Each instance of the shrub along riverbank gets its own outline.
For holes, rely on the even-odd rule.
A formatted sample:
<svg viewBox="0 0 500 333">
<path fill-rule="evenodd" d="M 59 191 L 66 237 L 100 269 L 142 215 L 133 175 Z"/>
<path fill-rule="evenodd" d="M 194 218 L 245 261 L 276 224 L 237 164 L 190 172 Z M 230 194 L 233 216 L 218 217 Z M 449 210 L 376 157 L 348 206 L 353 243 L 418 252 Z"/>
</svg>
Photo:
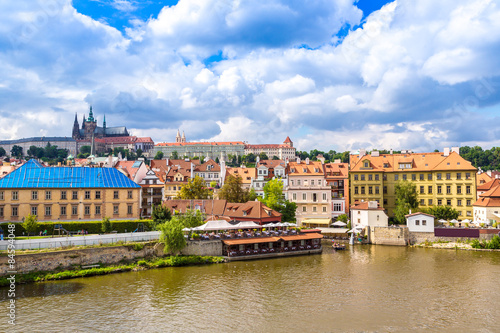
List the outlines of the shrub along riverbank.
<svg viewBox="0 0 500 333">
<path fill-rule="evenodd" d="M 142 270 L 165 267 L 175 267 L 219 263 L 226 262 L 222 257 L 206 256 L 172 256 L 163 258 L 140 259 L 130 263 L 124 263 L 120 265 L 110 265 L 99 267 L 83 269 L 81 268 L 73 270 L 49 271 L 34 272 L 25 274 L 16 274 L 16 284 L 48 281 L 53 280 L 60 280 L 110 274 L 122 272 Z M 0 277 L 0 287 L 8 286 L 10 283 L 7 279 L 8 276 Z"/>
</svg>

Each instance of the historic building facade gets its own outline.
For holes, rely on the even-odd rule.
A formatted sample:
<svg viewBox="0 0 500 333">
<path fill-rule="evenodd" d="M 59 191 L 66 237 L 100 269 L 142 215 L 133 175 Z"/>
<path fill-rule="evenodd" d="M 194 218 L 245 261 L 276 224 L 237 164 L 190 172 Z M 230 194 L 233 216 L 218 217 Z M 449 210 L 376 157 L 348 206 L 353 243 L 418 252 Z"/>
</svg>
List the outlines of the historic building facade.
<svg viewBox="0 0 500 333">
<path fill-rule="evenodd" d="M 96 119 L 93 114 L 92 106 L 90 106 L 89 118 L 85 118 L 84 114 L 81 127 L 80 129 L 76 114 L 73 126 L 72 135 L 73 139 L 77 140 L 81 140 L 90 141 L 94 138 L 121 137 L 130 136 L 125 126 L 115 127 L 107 127 L 105 115 L 103 122 L 103 126 L 99 127 Z"/>
</svg>

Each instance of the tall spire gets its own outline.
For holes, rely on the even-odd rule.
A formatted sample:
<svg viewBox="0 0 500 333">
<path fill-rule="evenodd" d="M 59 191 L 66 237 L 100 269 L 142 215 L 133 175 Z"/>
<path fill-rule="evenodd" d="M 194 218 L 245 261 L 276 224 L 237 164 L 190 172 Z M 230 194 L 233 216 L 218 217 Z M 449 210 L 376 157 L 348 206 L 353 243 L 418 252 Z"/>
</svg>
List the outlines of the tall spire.
<svg viewBox="0 0 500 333">
<path fill-rule="evenodd" d="M 179 128 L 176 136 L 176 143 L 177 143 L 181 142 L 181 138 Z"/>
<path fill-rule="evenodd" d="M 94 122 L 93 112 L 92 110 L 92 106 L 90 106 L 90 110 L 89 114 L 88 121 Z"/>
<path fill-rule="evenodd" d="M 106 129 L 106 119 L 104 114 L 103 128 Z"/>
<path fill-rule="evenodd" d="M 85 124 L 86 118 L 84 113 L 82 123 L 82 129 L 85 129 Z"/>
</svg>

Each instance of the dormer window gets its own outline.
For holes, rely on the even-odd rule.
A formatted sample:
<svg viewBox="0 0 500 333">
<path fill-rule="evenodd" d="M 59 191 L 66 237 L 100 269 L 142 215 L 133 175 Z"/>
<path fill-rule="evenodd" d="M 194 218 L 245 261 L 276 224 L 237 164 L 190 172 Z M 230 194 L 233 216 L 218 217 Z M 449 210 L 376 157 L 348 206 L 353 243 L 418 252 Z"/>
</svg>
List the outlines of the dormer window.
<svg viewBox="0 0 500 333">
<path fill-rule="evenodd" d="M 245 211 L 243 211 L 243 216 L 247 216 L 247 212 Z"/>
<path fill-rule="evenodd" d="M 367 168 L 369 167 L 369 162 L 367 161 L 364 162 L 364 167 Z"/>
</svg>

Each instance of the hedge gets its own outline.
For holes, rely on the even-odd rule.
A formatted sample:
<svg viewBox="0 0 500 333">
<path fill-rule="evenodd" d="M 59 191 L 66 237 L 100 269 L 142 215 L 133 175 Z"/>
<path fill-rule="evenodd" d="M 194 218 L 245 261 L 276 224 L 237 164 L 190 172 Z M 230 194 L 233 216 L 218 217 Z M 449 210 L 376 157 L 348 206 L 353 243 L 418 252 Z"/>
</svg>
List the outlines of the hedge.
<svg viewBox="0 0 500 333">
<path fill-rule="evenodd" d="M 47 235 L 52 235 L 53 233 L 55 224 L 61 224 L 63 228 L 69 231 L 78 231 L 84 229 L 90 234 L 102 234 L 102 220 L 97 221 L 90 221 L 46 222 L 37 222 L 37 230 L 34 235 L 38 235 L 42 231 L 47 230 Z M 142 223 L 145 231 L 149 231 L 149 222 L 152 220 L 120 220 L 116 221 L 111 221 L 112 230 L 120 233 L 131 232 L 137 229 L 140 223 Z M 22 236 L 27 234 L 21 223 L 16 223 L 15 234 L 17 236 Z M 7 223 L 3 223 L 0 225 L 2 228 L 4 233 L 4 237 L 6 237 L 8 231 L 7 227 Z M 57 230 L 55 234 L 57 236 Z"/>
</svg>

